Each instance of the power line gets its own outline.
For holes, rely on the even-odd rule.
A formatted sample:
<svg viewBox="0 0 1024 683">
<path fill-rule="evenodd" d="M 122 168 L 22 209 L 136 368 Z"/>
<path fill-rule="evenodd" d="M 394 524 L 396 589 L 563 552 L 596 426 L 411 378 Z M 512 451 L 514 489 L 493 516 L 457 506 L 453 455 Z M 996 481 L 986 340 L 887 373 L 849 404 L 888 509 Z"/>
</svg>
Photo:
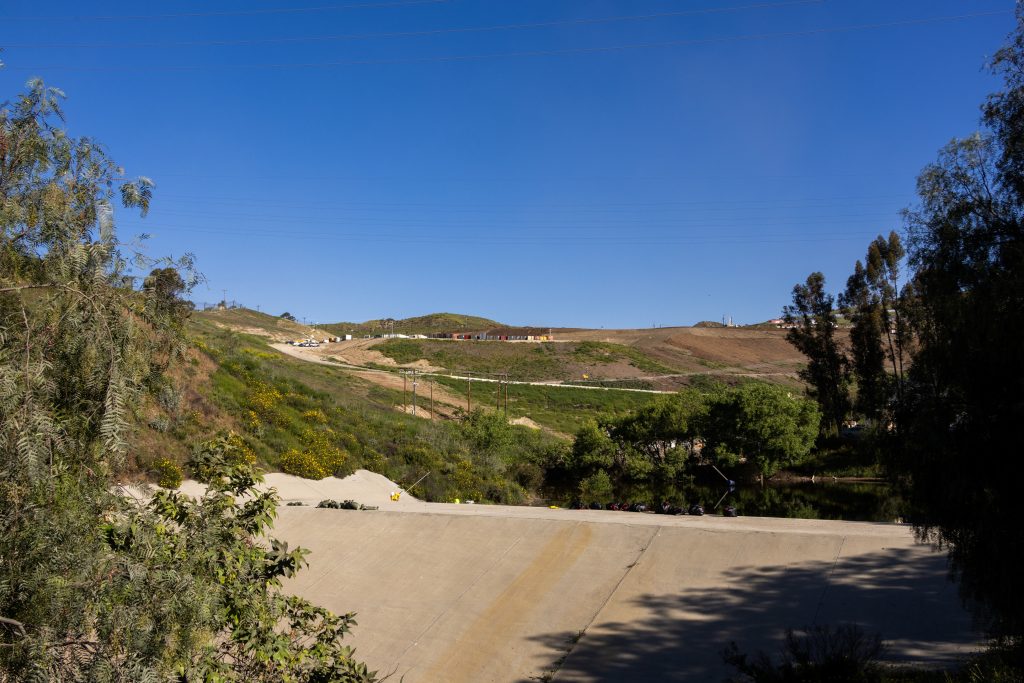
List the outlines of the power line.
<svg viewBox="0 0 1024 683">
<path fill-rule="evenodd" d="M 434 5 L 450 2 L 450 0 L 394 0 L 382 2 L 370 2 L 301 7 L 284 7 L 246 10 L 169 13 L 145 15 L 109 15 L 23 16 L 11 15 L 0 17 L 1 21 L 73 21 L 77 22 L 94 21 L 115 21 L 160 20 L 190 18 L 199 18 L 310 13 L 364 9 L 397 7 L 419 5 Z"/>
<path fill-rule="evenodd" d="M 501 221 L 493 220 L 456 223 L 451 221 L 426 219 L 415 221 L 374 220 L 370 221 L 363 219 L 340 220 L 327 218 L 317 219 L 291 216 L 265 217 L 228 214 L 184 214 L 168 211 L 163 214 L 174 218 L 194 221 L 237 222 L 254 224 L 317 226 L 380 229 L 411 229 L 428 228 L 435 230 L 474 229 L 499 227 L 520 232 L 575 233 L 582 231 L 594 231 L 647 228 L 727 227 L 740 223 L 751 226 L 764 227 L 832 225 L 866 220 L 879 221 L 894 217 L 895 212 L 879 210 L 871 213 L 843 214 L 834 214 L 819 216 L 779 216 L 768 219 L 739 216 L 735 217 L 721 216 L 712 218 L 692 217 L 608 221 L 600 224 L 589 221 L 577 223 L 537 223 L 527 224 L 506 220 Z M 161 220 L 159 213 L 153 220 Z"/>
<path fill-rule="evenodd" d="M 381 59 L 360 59 L 314 62 L 228 64 L 146 65 L 139 64 L 110 66 L 42 65 L 32 67 L 8 65 L 9 68 L 39 71 L 75 71 L 90 72 L 113 71 L 193 72 L 219 69 L 238 70 L 303 69 L 438 63 L 452 63 L 498 59 L 531 58 L 579 54 L 597 54 L 662 48 L 758 41 L 906 27 L 945 23 L 1012 14 L 1015 10 L 1007 9 L 973 13 L 803 30 L 713 37 L 603 46 L 510 52 Z"/>
<path fill-rule="evenodd" d="M 179 232 L 188 232 L 214 235 L 278 239 L 283 237 L 289 240 L 344 240 L 348 242 L 435 245 L 569 246 L 577 247 L 583 244 L 589 245 L 598 244 L 616 246 L 698 246 L 768 244 L 788 244 L 838 242 L 869 239 L 881 232 L 876 228 L 866 228 L 862 230 L 837 233 L 790 233 L 779 235 L 707 235 L 684 237 L 661 237 L 639 238 L 635 236 L 599 238 L 588 236 L 567 238 L 526 239 L 520 236 L 505 237 L 495 236 L 441 236 L 403 235 L 364 233 L 316 233 L 291 230 L 264 231 L 219 229 L 211 230 L 186 226 L 154 226 L 156 230 L 161 227 Z M 132 230 L 142 226 L 123 227 L 122 230 Z M 153 227 L 146 232 L 153 233 Z"/>
<path fill-rule="evenodd" d="M 900 199 L 905 198 L 907 193 L 889 193 L 885 194 L 852 195 L 823 197 L 780 197 L 757 199 L 737 199 L 733 198 L 689 200 L 591 202 L 573 202 L 529 204 L 522 201 L 513 201 L 505 205 L 489 202 L 475 204 L 464 202 L 370 201 L 361 200 L 329 203 L 302 201 L 302 208 L 334 210 L 350 210 L 367 211 L 373 209 L 392 209 L 396 207 L 482 212 L 499 211 L 502 207 L 516 211 L 534 209 L 576 211 L 581 210 L 606 211 L 612 210 L 631 211 L 638 209 L 689 207 L 699 206 L 759 210 L 772 207 L 785 208 L 817 207 L 842 205 L 845 201 Z M 276 201 L 250 197 L 232 197 L 170 193 L 161 192 L 158 197 L 221 205 L 240 203 L 250 207 L 256 203 L 262 206 L 278 206 L 295 207 L 295 200 Z M 778 206 L 784 203 L 794 206 Z"/>
<path fill-rule="evenodd" d="M 120 43 L 38 43 L 8 44 L 4 46 L 13 49 L 96 49 L 119 48 L 248 46 L 254 45 L 289 44 L 422 37 L 438 35 L 517 30 L 527 30 L 565 26 L 596 25 L 620 22 L 629 22 L 714 14 L 807 5 L 821 5 L 825 0 L 789 0 L 782 2 L 740 5 L 728 7 L 695 9 L 636 15 L 572 19 L 467 27 L 458 27 L 408 31 L 278 38 Z"/>
</svg>

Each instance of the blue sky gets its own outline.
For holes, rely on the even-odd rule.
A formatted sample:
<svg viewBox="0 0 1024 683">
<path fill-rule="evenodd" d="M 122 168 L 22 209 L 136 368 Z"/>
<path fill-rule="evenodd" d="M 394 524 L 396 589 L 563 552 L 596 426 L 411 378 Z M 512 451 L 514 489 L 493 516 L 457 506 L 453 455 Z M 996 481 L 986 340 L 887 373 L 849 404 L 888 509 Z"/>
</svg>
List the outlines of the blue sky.
<svg viewBox="0 0 1024 683">
<path fill-rule="evenodd" d="M 213 303 L 223 296 L 272 313 L 286 311 L 317 321 L 358 320 L 451 311 L 487 316 L 512 324 L 623 327 L 682 324 L 730 316 L 744 324 L 777 316 L 794 284 L 819 269 L 837 291 L 874 236 L 900 226 L 899 210 L 914 201 L 915 176 L 945 142 L 978 129 L 978 105 L 997 84 L 982 67 L 1013 27 L 1013 0 L 296 0 L 127 3 L 7 0 L 0 9 L 0 99 L 12 98 L 31 75 L 66 90 L 69 132 L 99 138 L 130 175 L 145 174 L 157 182 L 155 206 L 146 220 L 119 212 L 122 238 L 146 231 L 152 255 L 194 253 L 207 280 L 192 298 Z"/>
</svg>

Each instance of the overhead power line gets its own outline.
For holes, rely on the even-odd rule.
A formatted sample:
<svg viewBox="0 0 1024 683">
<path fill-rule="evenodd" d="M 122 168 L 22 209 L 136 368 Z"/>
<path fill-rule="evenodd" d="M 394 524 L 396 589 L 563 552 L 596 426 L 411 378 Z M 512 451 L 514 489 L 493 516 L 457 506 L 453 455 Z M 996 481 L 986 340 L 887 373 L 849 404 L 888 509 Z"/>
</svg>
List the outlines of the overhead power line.
<svg viewBox="0 0 1024 683">
<path fill-rule="evenodd" d="M 331 202 L 314 201 L 303 199 L 301 206 L 307 209 L 321 209 L 335 211 L 373 211 L 409 208 L 433 211 L 464 213 L 479 213 L 543 211 L 633 212 L 639 210 L 664 210 L 695 207 L 719 211 L 818 208 L 858 205 L 872 206 L 878 200 L 907 199 L 907 193 L 889 193 L 879 194 L 807 197 L 775 197 L 754 199 L 726 198 L 691 200 L 627 201 L 605 201 L 533 202 L 510 199 L 502 203 L 497 202 L 379 201 L 358 200 Z M 159 192 L 160 200 L 178 200 L 174 203 L 190 206 L 197 204 L 260 206 L 280 206 L 295 208 L 296 202 L 291 199 L 269 199 L 263 196 L 231 197 L 216 195 L 199 195 Z"/>
<path fill-rule="evenodd" d="M 360 9 L 383 8 L 422 5 L 433 5 L 446 3 L 452 0 L 391 0 L 380 2 L 368 2 L 301 7 L 285 7 L 241 10 L 207 11 L 153 14 L 145 15 L 44 15 L 26 16 L 10 15 L 0 17 L 0 21 L 73 21 L 77 22 L 94 21 L 133 21 L 242 16 L 311 13 Z"/>
<path fill-rule="evenodd" d="M 363 243 L 482 246 L 556 246 L 579 247 L 583 244 L 609 246 L 706 246 L 760 244 L 801 244 L 839 242 L 862 242 L 876 236 L 879 231 L 870 229 L 825 233 L 714 234 L 689 236 L 590 236 L 583 242 L 578 235 L 571 238 L 557 237 L 529 238 L 519 235 L 496 235 L 492 233 L 469 236 L 447 236 L 443 235 L 317 232 L 288 229 L 273 230 L 235 229 L 209 229 L 185 226 L 149 226 L 149 230 L 142 230 L 143 226 L 122 226 L 122 231 L 143 232 L 152 235 L 167 235 L 161 230 L 221 236 L 233 236 L 252 239 L 340 241 L 346 243 Z"/>
<path fill-rule="evenodd" d="M 5 47 L 13 49 L 96 49 L 115 48 L 122 49 L 268 45 L 273 44 L 288 44 L 424 37 L 438 35 L 537 29 L 571 26 L 597 25 L 610 23 L 631 22 L 766 9 L 776 9 L 785 7 L 822 4 L 825 0 L 788 0 L 783 2 L 752 4 L 724 7 L 684 10 L 646 14 L 557 20 L 467 27 L 456 27 L 411 31 L 387 32 L 296 37 L 220 40 L 117 43 L 38 43 L 6 44 Z"/>
<path fill-rule="evenodd" d="M 661 48 L 757 41 L 916 26 L 959 21 L 1012 14 L 1015 10 L 1007 9 L 963 14 L 803 30 L 750 34 L 617 45 L 510 52 L 381 59 L 359 59 L 313 62 L 231 64 L 157 65 L 134 64 L 93 66 L 67 65 L 38 65 L 30 67 L 18 66 L 17 68 L 41 71 L 110 71 L 133 72 L 137 71 L 188 72 L 222 69 L 231 70 L 254 70 L 327 68 L 437 63 L 451 63 L 498 59 L 541 57 L 577 54 L 595 54 Z"/>
</svg>

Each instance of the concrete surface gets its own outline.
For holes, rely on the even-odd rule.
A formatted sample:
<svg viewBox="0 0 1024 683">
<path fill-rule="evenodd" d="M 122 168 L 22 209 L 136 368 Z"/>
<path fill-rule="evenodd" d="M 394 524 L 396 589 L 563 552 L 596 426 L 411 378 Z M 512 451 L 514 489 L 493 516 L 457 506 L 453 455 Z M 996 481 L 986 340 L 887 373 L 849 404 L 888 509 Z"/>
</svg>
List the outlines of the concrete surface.
<svg viewBox="0 0 1024 683">
<path fill-rule="evenodd" d="M 977 648 L 979 641 L 946 576 L 945 556 L 915 543 L 909 527 L 869 523 L 761 518 L 673 517 L 636 513 L 422 503 L 406 495 L 396 504 L 387 499 L 393 483 L 367 472 L 345 496 L 339 491 L 348 479 L 319 482 L 275 481 L 283 496 L 350 498 L 382 509 L 364 512 L 282 506 L 274 535 L 312 550 L 309 566 L 286 587 L 336 612 L 358 612 L 352 643 L 368 665 L 405 682 L 536 681 L 560 664 L 555 681 L 721 681 L 733 672 L 721 663 L 720 651 L 733 640 L 745 651 L 778 650 L 787 627 L 854 622 L 883 634 L 889 660 L 941 664 Z"/>
</svg>

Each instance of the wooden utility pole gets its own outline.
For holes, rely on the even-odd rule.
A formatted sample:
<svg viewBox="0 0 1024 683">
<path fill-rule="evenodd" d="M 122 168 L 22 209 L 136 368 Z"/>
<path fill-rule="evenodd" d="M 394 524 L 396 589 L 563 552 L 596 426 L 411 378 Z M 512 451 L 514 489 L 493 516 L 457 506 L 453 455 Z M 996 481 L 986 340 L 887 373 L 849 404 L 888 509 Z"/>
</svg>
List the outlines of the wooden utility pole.
<svg viewBox="0 0 1024 683">
<path fill-rule="evenodd" d="M 407 375 L 405 371 L 402 371 L 403 381 L 403 412 L 406 412 L 407 408 Z"/>
<path fill-rule="evenodd" d="M 434 417 L 433 389 L 434 381 L 431 377 L 430 386 L 430 417 L 432 421 Z"/>
<path fill-rule="evenodd" d="M 471 412 L 472 385 L 472 379 L 470 376 L 468 379 L 468 388 L 467 409 L 467 413 Z"/>
<path fill-rule="evenodd" d="M 412 413 L 415 417 L 416 413 L 416 395 L 418 383 L 417 380 L 417 370 L 412 371 L 413 376 L 412 381 Z"/>
</svg>

